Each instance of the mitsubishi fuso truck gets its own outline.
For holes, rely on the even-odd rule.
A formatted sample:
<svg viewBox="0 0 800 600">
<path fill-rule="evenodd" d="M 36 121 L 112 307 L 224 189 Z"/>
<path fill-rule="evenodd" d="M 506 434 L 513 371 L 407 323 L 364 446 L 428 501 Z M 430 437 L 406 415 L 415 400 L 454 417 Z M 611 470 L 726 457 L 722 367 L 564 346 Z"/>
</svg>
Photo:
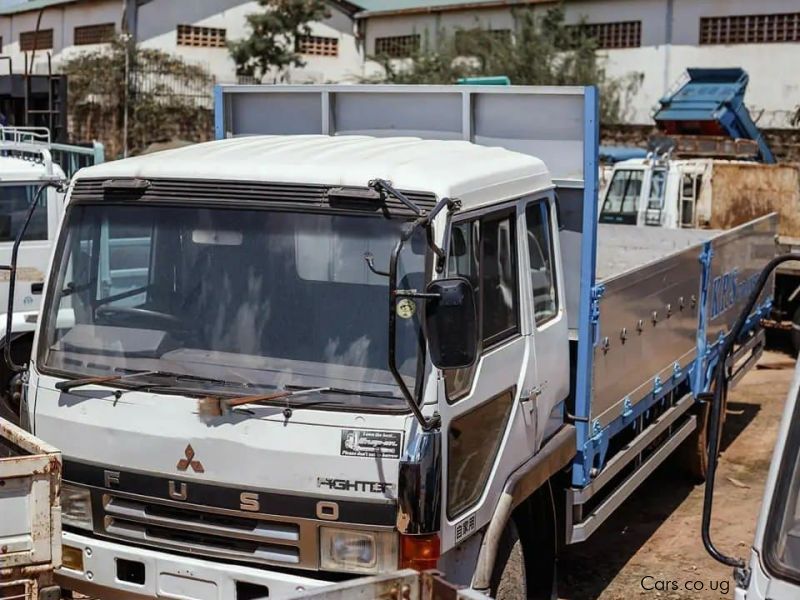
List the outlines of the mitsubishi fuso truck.
<svg viewBox="0 0 800 600">
<path fill-rule="evenodd" d="M 724 344 L 731 343 L 721 370 L 731 384 L 756 361 L 764 343 L 759 319 L 770 309 L 770 290 L 759 296 L 735 340 L 728 335 L 763 266 L 775 253 L 776 216 L 772 214 L 727 231 L 654 230 L 597 224 L 598 105 L 593 87 L 381 86 L 283 86 L 219 87 L 216 92 L 216 141 L 82 169 L 71 181 L 20 400 L 30 432 L 63 451 L 63 564 L 56 576 L 62 586 L 94 597 L 216 599 L 292 598 L 329 584 L 406 569 L 439 569 L 451 583 L 500 598 L 551 598 L 558 549 L 587 539 L 669 455 L 683 448 L 688 469 L 702 477 L 707 464 L 707 406 L 699 403 Z M 406 597 L 399 587 L 384 597 Z"/>
</svg>

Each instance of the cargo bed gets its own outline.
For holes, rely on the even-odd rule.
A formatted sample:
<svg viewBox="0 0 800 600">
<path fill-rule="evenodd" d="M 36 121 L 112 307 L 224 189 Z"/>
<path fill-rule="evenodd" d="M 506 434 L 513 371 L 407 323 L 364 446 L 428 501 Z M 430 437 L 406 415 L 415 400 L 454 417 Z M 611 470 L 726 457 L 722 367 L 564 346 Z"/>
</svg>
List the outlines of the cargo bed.
<svg viewBox="0 0 800 600">
<path fill-rule="evenodd" d="M 61 518 L 59 494 L 62 461 L 60 452 L 0 417 L 0 549 L 0 598 L 16 598 L 34 600 L 41 597 L 59 598 L 58 590 L 52 585 L 52 571 L 61 564 Z"/>
<path fill-rule="evenodd" d="M 577 333 L 590 337 L 592 348 L 589 364 L 578 365 L 574 416 L 579 433 L 578 454 L 573 464 L 573 487 L 569 493 L 571 516 L 568 539 L 574 543 L 585 539 L 700 424 L 692 413 L 693 395 L 708 388 L 708 368 L 714 364 L 719 345 L 741 310 L 763 265 L 775 254 L 777 215 L 772 214 L 732 230 L 677 230 L 619 225 L 599 225 L 595 282 L 592 288 L 589 326 Z M 736 373 L 743 373 L 756 362 L 763 347 L 763 334 L 757 322 L 769 312 L 771 293 L 763 297 L 740 344 Z"/>
</svg>

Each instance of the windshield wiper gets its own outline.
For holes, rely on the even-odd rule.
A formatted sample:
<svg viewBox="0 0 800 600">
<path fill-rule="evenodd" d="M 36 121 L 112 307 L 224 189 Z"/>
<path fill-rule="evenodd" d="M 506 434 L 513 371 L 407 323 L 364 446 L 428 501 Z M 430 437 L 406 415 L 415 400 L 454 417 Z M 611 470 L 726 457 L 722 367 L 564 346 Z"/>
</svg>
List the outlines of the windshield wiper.
<svg viewBox="0 0 800 600">
<path fill-rule="evenodd" d="M 236 407 L 248 404 L 263 403 L 283 399 L 287 400 L 292 397 L 330 391 L 331 388 L 326 387 L 292 390 L 285 389 L 280 391 L 267 394 L 255 394 L 241 397 L 231 398 L 226 398 L 209 396 L 202 398 L 198 401 L 198 411 L 201 416 L 212 417 L 218 417 Z"/>
<path fill-rule="evenodd" d="M 201 398 L 198 403 L 198 411 L 201 416 L 210 417 L 218 417 L 228 412 L 232 409 L 243 405 L 273 402 L 277 400 L 285 401 L 284 416 L 291 416 L 292 407 L 289 403 L 290 398 L 320 393 L 355 395 L 384 398 L 399 399 L 390 392 L 363 390 L 355 390 L 333 387 L 322 387 L 314 388 L 298 386 L 288 386 L 280 391 L 267 394 L 257 394 L 234 398 L 209 397 Z M 318 405 L 340 405 L 344 402 L 330 401 L 313 401 L 293 406 L 300 408 Z"/>
<path fill-rule="evenodd" d="M 96 384 L 105 384 L 120 381 L 124 381 L 128 379 L 146 375 L 157 374 L 159 371 L 137 371 L 132 373 L 103 376 L 99 376 L 62 381 L 56 382 L 55 387 L 58 391 L 66 392 L 79 387 Z"/>
<path fill-rule="evenodd" d="M 382 398 L 401 400 L 401 398 L 395 395 L 391 391 L 361 390 L 337 387 L 330 387 L 326 388 L 322 388 L 325 393 L 359 396 Z M 304 386 L 288 385 L 284 389 L 294 391 L 294 390 L 303 391 L 314 390 L 315 388 Z"/>
<path fill-rule="evenodd" d="M 97 384 L 107 384 L 117 382 L 123 382 L 135 378 L 150 376 L 162 377 L 171 379 L 176 382 L 181 381 L 188 381 L 228 386 L 239 386 L 244 387 L 244 384 L 240 384 L 217 379 L 187 374 L 174 373 L 160 370 L 153 370 L 149 371 L 137 371 L 132 373 L 113 375 L 84 378 L 58 382 L 55 386 L 57 390 L 64 392 L 83 386 Z M 158 383 L 152 383 L 153 387 L 163 387 Z"/>
</svg>

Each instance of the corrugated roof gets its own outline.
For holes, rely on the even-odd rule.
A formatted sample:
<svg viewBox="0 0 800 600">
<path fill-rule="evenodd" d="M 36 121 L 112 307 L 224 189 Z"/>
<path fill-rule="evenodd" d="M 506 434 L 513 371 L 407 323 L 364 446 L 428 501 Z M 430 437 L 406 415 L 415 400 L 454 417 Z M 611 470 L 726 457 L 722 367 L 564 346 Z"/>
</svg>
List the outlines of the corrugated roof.
<svg viewBox="0 0 800 600">
<path fill-rule="evenodd" d="M 356 4 L 362 7 L 363 11 L 355 15 L 360 18 L 384 14 L 434 12 L 450 10 L 478 8 L 487 8 L 495 6 L 500 7 L 523 4 L 534 4 L 552 2 L 552 0 L 442 0 L 351 0 Z"/>
<path fill-rule="evenodd" d="M 73 3 L 80 0 L 27 0 L 29 1 L 9 6 L 0 6 L 0 16 L 10 16 L 16 14 L 38 10 L 45 8 Z"/>
</svg>

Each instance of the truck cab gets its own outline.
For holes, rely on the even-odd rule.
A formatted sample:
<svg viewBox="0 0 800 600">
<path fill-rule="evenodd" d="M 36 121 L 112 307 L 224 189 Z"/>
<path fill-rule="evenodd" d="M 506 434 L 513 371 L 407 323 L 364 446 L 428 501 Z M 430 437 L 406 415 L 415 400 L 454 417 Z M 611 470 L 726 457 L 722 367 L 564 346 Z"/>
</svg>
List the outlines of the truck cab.
<svg viewBox="0 0 800 600">
<path fill-rule="evenodd" d="M 49 133 L 41 129 L 0 127 L 0 232 L 0 264 L 9 264 L 16 236 L 23 226 L 30 205 L 34 200 L 38 203 L 19 248 L 12 327 L 12 355 L 18 363 L 30 356 L 33 336 L 41 303 L 44 282 L 63 207 L 64 194 L 48 184 L 65 178 L 60 167 L 52 161 Z M 4 365 L 0 370 L 0 416 L 19 423 L 19 393 L 11 389 L 13 374 Z M 4 272 L 0 284 L 0 318 L 4 323 L 8 305 L 9 285 L 8 272 Z"/>
<path fill-rule="evenodd" d="M 701 195 L 703 191 L 703 179 L 708 167 L 708 159 L 686 160 L 672 160 L 667 157 L 658 158 L 652 155 L 645 159 L 633 159 L 617 163 L 614 167 L 600 207 L 600 222 L 671 228 L 693 228 L 707 224 L 701 205 Z"/>
<path fill-rule="evenodd" d="M 800 597 L 800 492 L 800 391 L 800 362 L 795 369 L 795 377 L 788 396 L 765 488 L 764 497 L 756 531 L 756 538 L 750 553 L 749 568 L 737 583 L 735 600 L 787 600 Z"/>
</svg>

